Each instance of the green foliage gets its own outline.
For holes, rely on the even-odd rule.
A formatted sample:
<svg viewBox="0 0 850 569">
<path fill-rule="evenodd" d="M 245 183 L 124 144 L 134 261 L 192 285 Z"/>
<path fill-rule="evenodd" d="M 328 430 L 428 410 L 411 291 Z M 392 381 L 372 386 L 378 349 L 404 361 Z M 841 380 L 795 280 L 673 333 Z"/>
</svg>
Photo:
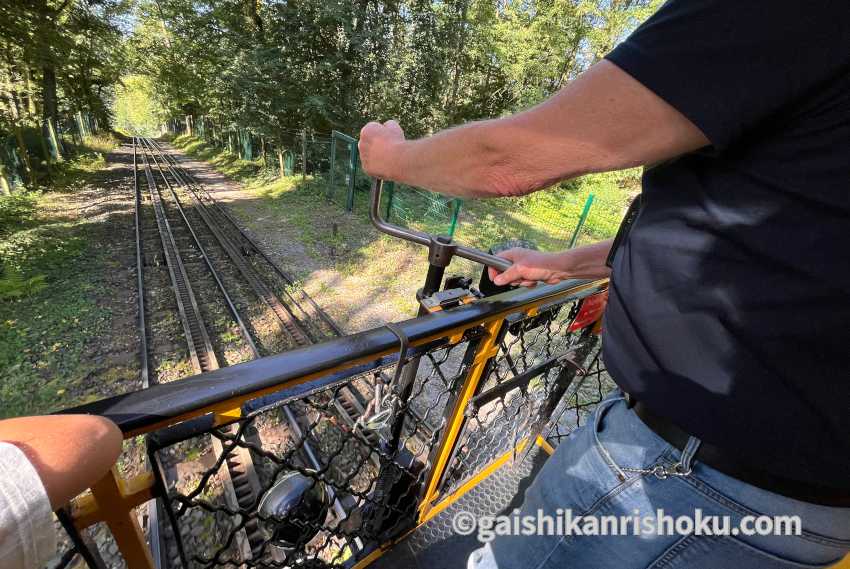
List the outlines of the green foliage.
<svg viewBox="0 0 850 569">
<path fill-rule="evenodd" d="M 114 128 L 128 135 L 138 135 L 150 137 L 158 136 L 161 126 L 168 117 L 165 109 L 159 101 L 152 81 L 149 77 L 140 75 L 131 75 L 123 78 L 120 85 L 116 89 L 115 97 L 113 102 Z"/>
<path fill-rule="evenodd" d="M 0 254 L 6 261 L 6 277 L 0 280 L 0 403 L 0 417 L 47 412 L 59 406 L 59 402 L 68 403 L 59 393 L 83 380 L 86 373 L 81 360 L 88 335 L 101 332 L 105 322 L 105 316 L 94 300 L 96 292 L 84 271 L 79 270 L 80 261 L 86 253 L 97 254 L 88 250 L 80 227 L 71 224 L 47 222 L 15 233 L 0 242 Z"/>
<path fill-rule="evenodd" d="M 94 154 L 103 155 L 109 153 L 119 145 L 119 140 L 113 135 L 108 133 L 106 134 L 97 134 L 90 136 L 84 138 L 82 148 L 78 150 L 79 158 Z M 100 165 L 95 169 L 100 169 Z M 98 157 L 102 160 L 102 156 Z"/>
<path fill-rule="evenodd" d="M 395 3 L 329 2 L 322 0 L 260 3 L 207 0 L 202 10 L 188 0 L 142 0 L 134 33 L 129 43 L 141 73 L 150 77 L 170 116 L 202 115 L 219 129 L 242 128 L 277 144 L 289 130 L 305 127 L 326 133 L 333 129 L 355 134 L 367 120 L 397 118 L 412 137 L 462 122 L 516 112 L 550 96 L 607 52 L 659 5 L 661 0 L 511 0 L 496 3 L 491 0 L 404 0 Z"/>
<path fill-rule="evenodd" d="M 83 384 L 95 365 L 85 357 L 90 338 L 102 334 L 108 323 L 108 313 L 98 305 L 97 296 L 101 292 L 92 282 L 86 263 L 97 263 L 105 253 L 91 248 L 88 238 L 92 227 L 85 219 L 70 220 L 56 211 L 66 206 L 67 195 L 55 192 L 60 188 L 66 192 L 78 190 L 105 163 L 101 154 L 87 147 L 81 149 L 76 158 L 60 165 L 61 171 L 50 191 L 17 193 L 0 198 L 0 256 L 4 269 L 0 276 L 0 417 L 45 413 L 77 402 L 70 393 Z M 104 151 L 111 149 L 116 141 L 110 137 L 103 136 L 86 140 L 87 144 Z"/>
<path fill-rule="evenodd" d="M 125 64 L 122 36 L 119 26 L 128 9 L 128 0 L 67 1 L 59 0 L 22 0 L 3 4 L 0 20 L 0 49 L 5 53 L 0 68 L 0 92 L 10 97 L 9 104 L 0 106 L 0 130 L 13 124 L 41 126 L 43 117 L 52 116 L 57 119 L 82 109 L 92 112 L 103 128 L 108 125 L 107 99 Z"/>
<path fill-rule="evenodd" d="M 0 277 L 0 301 L 20 298 L 40 292 L 46 288 L 46 276 L 42 274 L 27 278 L 17 273 L 11 273 L 6 276 Z"/>
<path fill-rule="evenodd" d="M 33 192 L 21 192 L 6 196 L 0 196 L 0 237 L 4 237 L 14 231 L 24 227 L 31 223 L 35 218 L 38 194 Z"/>
<path fill-rule="evenodd" d="M 175 138 L 171 141 L 193 157 L 210 162 L 215 167 L 230 178 L 239 181 L 248 181 L 257 175 L 263 167 L 262 161 L 251 161 L 243 160 L 234 154 L 225 149 L 218 148 L 208 144 L 200 138 L 183 135 Z"/>
</svg>

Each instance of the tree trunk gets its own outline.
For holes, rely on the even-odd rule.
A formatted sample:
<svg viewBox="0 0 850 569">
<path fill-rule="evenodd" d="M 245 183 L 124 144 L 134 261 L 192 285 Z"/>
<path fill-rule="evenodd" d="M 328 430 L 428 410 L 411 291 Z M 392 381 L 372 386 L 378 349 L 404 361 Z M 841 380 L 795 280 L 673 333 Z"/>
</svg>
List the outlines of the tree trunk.
<svg viewBox="0 0 850 569">
<path fill-rule="evenodd" d="M 32 74 L 29 66 L 25 66 L 25 70 L 24 75 L 27 94 L 27 108 L 29 116 L 37 123 L 38 118 L 38 110 L 34 86 L 33 88 Z"/>
<path fill-rule="evenodd" d="M 276 147 L 276 152 L 278 160 L 279 170 L 279 177 L 282 178 L 285 176 L 285 170 L 283 152 L 283 145 L 281 141 Z"/>
<path fill-rule="evenodd" d="M 452 83 L 451 98 L 448 106 L 453 122 L 457 111 L 457 102 L 459 87 L 459 81 L 461 73 L 461 60 L 465 47 L 466 33 L 467 11 L 467 0 L 462 0 L 461 10 L 459 24 L 458 42 L 456 47 L 455 60 Z"/>
<path fill-rule="evenodd" d="M 11 195 L 11 187 L 7 178 L 4 165 L 0 162 L 0 194 L 7 196 Z M 0 274 L 2 274 L 2 268 L 0 265 Z"/>
<path fill-rule="evenodd" d="M 243 13 L 245 17 L 246 25 L 247 30 L 251 33 L 260 36 L 263 34 L 263 24 L 259 14 L 259 10 L 260 0 L 244 0 L 243 5 Z"/>
<path fill-rule="evenodd" d="M 49 117 L 58 118 L 58 106 L 56 78 L 54 69 L 50 66 L 45 66 L 42 70 L 43 111 L 43 117 L 46 121 Z"/>
<path fill-rule="evenodd" d="M 307 154 L 306 147 L 307 149 L 306 140 L 306 129 L 302 129 L 301 135 L 302 145 L 302 180 L 306 180 L 307 168 Z"/>
</svg>

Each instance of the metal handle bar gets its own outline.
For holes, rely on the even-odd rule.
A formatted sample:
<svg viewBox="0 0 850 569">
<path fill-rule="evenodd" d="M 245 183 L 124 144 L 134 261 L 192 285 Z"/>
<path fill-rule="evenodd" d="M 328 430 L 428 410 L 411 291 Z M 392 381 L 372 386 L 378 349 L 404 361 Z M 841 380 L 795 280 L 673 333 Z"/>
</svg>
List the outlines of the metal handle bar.
<svg viewBox="0 0 850 569">
<path fill-rule="evenodd" d="M 382 190 L 383 180 L 375 179 L 371 188 L 370 219 L 374 226 L 380 231 L 389 235 L 429 247 L 435 237 L 422 232 L 401 227 L 390 223 L 381 218 L 380 211 L 380 201 Z M 471 247 L 453 244 L 454 254 L 463 258 L 503 271 L 507 270 L 513 263 L 504 258 L 493 255 Z"/>
</svg>

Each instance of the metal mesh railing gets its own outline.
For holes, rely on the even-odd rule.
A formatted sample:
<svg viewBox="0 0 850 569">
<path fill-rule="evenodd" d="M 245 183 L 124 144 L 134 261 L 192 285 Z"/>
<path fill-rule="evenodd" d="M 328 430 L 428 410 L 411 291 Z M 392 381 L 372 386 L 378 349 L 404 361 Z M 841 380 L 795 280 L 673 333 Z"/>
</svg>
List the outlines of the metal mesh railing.
<svg viewBox="0 0 850 569">
<path fill-rule="evenodd" d="M 428 456 L 442 433 L 448 401 L 455 398 L 466 368 L 463 357 L 470 341 L 437 346 L 405 364 L 418 367 L 406 404 L 398 401 L 403 382 L 391 382 L 396 366 L 379 367 L 344 383 L 318 391 L 285 405 L 261 409 L 226 429 L 184 433 L 176 439 L 167 431 L 153 437 L 152 455 L 167 490 L 165 505 L 172 522 L 169 566 L 193 568 L 230 567 L 274 567 L 335 565 L 361 556 L 404 528 L 415 524 L 416 502 L 427 468 Z M 263 512 L 260 504 L 278 482 L 295 476 L 327 499 L 312 515 L 277 517 Z M 388 444 L 395 422 L 364 426 L 355 418 L 373 399 L 376 382 L 388 390 L 382 407 L 396 405 L 395 416 L 403 421 L 398 446 Z M 243 484 L 253 485 L 250 501 L 240 505 L 236 495 Z M 233 462 L 254 472 L 244 482 L 235 478 Z M 292 511 L 310 511 L 307 503 L 298 503 Z M 303 500 L 310 500 L 311 492 L 304 493 Z M 187 464 L 186 455 L 196 459 Z"/>
<path fill-rule="evenodd" d="M 522 442 L 533 444 L 529 437 L 546 436 L 550 429 L 550 419 L 556 410 L 563 411 L 563 401 L 572 400 L 574 406 L 594 406 L 614 384 L 599 367 L 600 337 L 587 328 L 573 330 L 571 326 L 579 310 L 579 302 L 566 302 L 543 307 L 536 315 L 506 319 L 499 334 L 499 351 L 488 367 L 477 392 L 466 411 L 467 420 L 447 470 L 442 494 L 450 493 L 504 453 L 520 446 Z M 549 437 L 549 441 L 556 444 L 570 432 L 564 425 L 556 438 Z M 597 385 L 598 390 L 587 390 L 589 384 Z"/>
<path fill-rule="evenodd" d="M 435 514 L 461 492 L 463 485 L 512 452 L 518 454 L 542 439 L 558 445 L 602 398 L 610 382 L 599 362 L 600 338 L 588 325 L 598 316 L 582 317 L 582 298 L 605 287 L 603 282 L 521 291 L 371 331 L 154 388 L 149 398 L 145 390 L 74 412 L 103 412 L 118 419 L 127 434 L 148 433 L 148 455 L 153 481 L 139 485 L 157 498 L 157 506 L 147 506 L 147 519 L 158 518 L 160 566 L 205 569 L 224 567 L 350 567 Z M 98 498 L 97 508 L 135 516 L 125 503 L 108 503 Z M 123 552 L 134 549 L 125 534 L 116 540 Z M 90 510 L 85 519 L 96 521 L 104 519 Z M 137 566 L 149 566 L 136 556 Z"/>
</svg>

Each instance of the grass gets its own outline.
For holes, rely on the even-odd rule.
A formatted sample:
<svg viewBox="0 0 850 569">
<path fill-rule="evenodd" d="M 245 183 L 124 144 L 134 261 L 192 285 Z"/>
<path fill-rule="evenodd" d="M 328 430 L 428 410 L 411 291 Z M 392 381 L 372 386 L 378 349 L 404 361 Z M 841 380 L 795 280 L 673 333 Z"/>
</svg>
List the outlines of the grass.
<svg viewBox="0 0 850 569">
<path fill-rule="evenodd" d="M 329 188 L 326 175 L 277 177 L 276 173 L 263 168 L 262 161 L 244 161 L 226 150 L 214 147 L 197 138 L 179 135 L 172 143 L 194 158 L 206 161 L 228 177 L 242 183 L 244 189 L 257 198 L 231 204 L 249 228 L 261 234 L 280 234 L 287 239 L 268 243 L 272 248 L 287 240 L 297 240 L 307 254 L 312 265 L 300 274 L 309 293 L 317 295 L 332 312 L 342 305 L 358 305 L 348 311 L 337 312 L 336 316 L 349 330 L 361 329 L 362 325 L 348 325 L 367 304 L 381 304 L 392 317 L 410 314 L 415 308 L 414 292 L 421 285 L 426 261 L 425 249 L 375 232 L 368 219 L 369 180 L 361 174 L 356 178 L 353 215 L 345 211 L 344 175 L 338 172 L 334 188 Z M 577 242 L 583 244 L 614 236 L 629 199 L 639 185 L 638 172 L 634 171 L 590 176 L 519 199 L 465 200 L 454 237 L 460 242 L 485 249 L 510 239 L 525 239 L 533 242 L 542 250 L 566 249 L 589 194 L 594 193 L 594 202 Z M 397 188 L 395 196 L 392 221 L 431 233 L 448 233 L 450 207 L 434 194 L 410 188 Z M 451 272 L 477 278 L 481 269 L 473 263 L 458 259 L 452 263 Z M 316 267 L 334 271 L 336 276 L 315 278 Z M 285 254 L 286 262 L 291 268 L 297 254 Z M 338 164 L 346 161 L 338 156 Z"/>
<path fill-rule="evenodd" d="M 83 220 L 58 213 L 67 195 L 83 187 L 105 163 L 101 152 L 109 150 L 109 143 L 102 139 L 85 148 L 74 158 L 59 165 L 52 185 L 37 192 L 22 192 L 0 199 L 0 257 L 4 271 L 0 277 L 0 417 L 47 412 L 61 405 L 68 405 L 67 392 L 84 379 L 92 364 L 82 359 L 87 340 L 102 333 L 108 323 L 107 314 L 96 302 L 97 291 L 80 265 L 88 254 L 97 259 L 103 252 L 89 246 L 87 227 Z"/>
<path fill-rule="evenodd" d="M 199 138 L 183 135 L 175 138 L 172 142 L 184 150 L 187 154 L 210 163 L 218 170 L 233 180 L 244 182 L 254 179 L 263 169 L 263 161 L 246 161 L 227 151 L 209 145 Z"/>
</svg>

